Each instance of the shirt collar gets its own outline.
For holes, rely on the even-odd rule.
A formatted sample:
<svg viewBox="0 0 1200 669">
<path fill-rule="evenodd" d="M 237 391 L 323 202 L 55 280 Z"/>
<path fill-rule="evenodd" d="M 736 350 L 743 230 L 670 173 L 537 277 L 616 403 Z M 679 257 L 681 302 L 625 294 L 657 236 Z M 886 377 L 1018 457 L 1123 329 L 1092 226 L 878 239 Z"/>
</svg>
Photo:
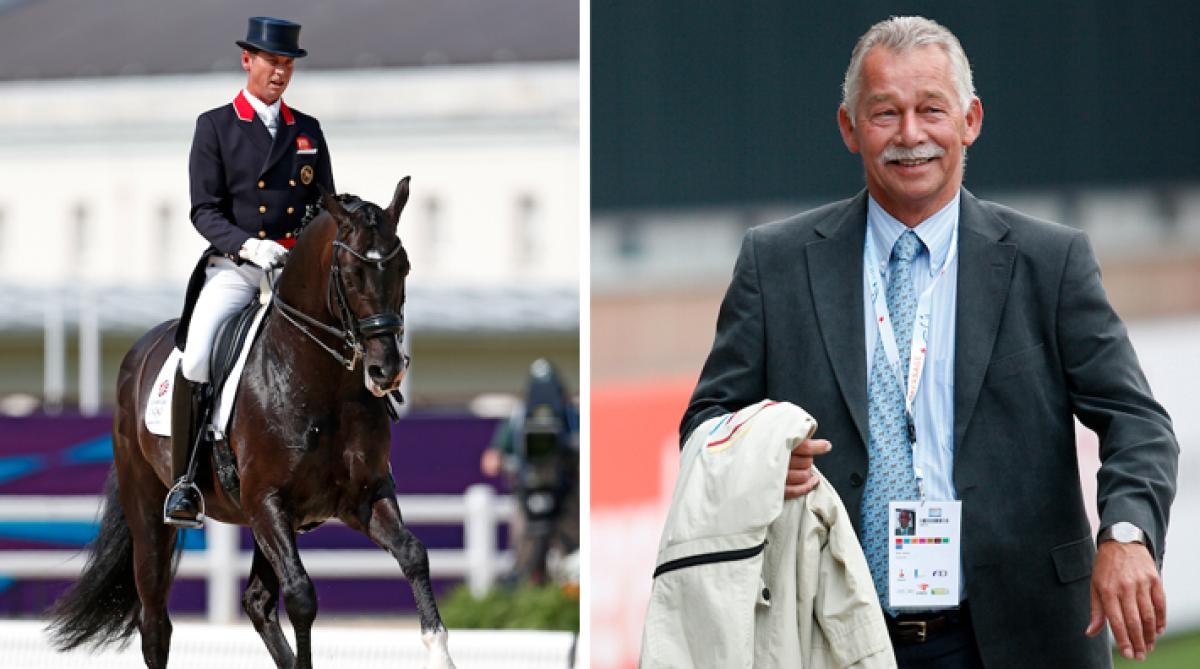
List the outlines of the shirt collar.
<svg viewBox="0 0 1200 669">
<path fill-rule="evenodd" d="M 269 122 L 277 118 L 279 114 L 282 101 L 282 98 L 277 99 L 273 104 L 268 105 L 249 92 L 247 89 L 243 89 L 243 96 L 251 105 L 266 125 L 270 124 Z"/>
<path fill-rule="evenodd" d="M 941 209 L 920 223 L 913 229 L 930 253 L 929 273 L 932 277 L 942 267 L 949 252 L 953 233 L 958 224 L 960 208 L 961 190 L 951 201 Z M 885 211 L 873 197 L 868 194 L 867 234 L 871 235 L 873 247 L 881 250 L 882 264 L 886 267 L 891 250 L 902 233 L 909 228 Z"/>
</svg>

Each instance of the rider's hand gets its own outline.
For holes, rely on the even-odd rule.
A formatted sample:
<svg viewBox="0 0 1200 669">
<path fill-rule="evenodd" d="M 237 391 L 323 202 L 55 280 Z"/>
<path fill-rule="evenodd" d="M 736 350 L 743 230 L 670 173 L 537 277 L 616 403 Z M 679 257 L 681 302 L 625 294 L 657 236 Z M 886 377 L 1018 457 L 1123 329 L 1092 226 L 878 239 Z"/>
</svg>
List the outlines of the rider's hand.
<svg viewBox="0 0 1200 669">
<path fill-rule="evenodd" d="M 239 256 L 264 269 L 268 269 L 282 264 L 288 253 L 287 249 L 278 243 L 272 240 L 250 238 L 245 241 L 239 252 Z"/>
</svg>

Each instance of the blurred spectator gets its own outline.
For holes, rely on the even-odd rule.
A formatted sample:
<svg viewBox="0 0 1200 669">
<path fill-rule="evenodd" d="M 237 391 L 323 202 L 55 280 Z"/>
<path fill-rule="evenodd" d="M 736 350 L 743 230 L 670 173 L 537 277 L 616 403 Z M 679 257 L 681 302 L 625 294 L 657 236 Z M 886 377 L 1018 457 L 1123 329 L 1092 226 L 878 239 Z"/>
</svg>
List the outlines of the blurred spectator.
<svg viewBox="0 0 1200 669">
<path fill-rule="evenodd" d="M 526 580 L 539 584 L 547 581 L 547 563 L 551 550 L 557 548 L 563 557 L 577 551 L 579 543 L 579 409 L 565 391 L 557 370 L 548 360 L 539 358 L 532 363 L 524 402 L 517 405 L 509 419 L 500 423 L 489 447 L 481 456 L 481 470 L 488 476 L 506 475 L 518 501 L 517 515 L 512 522 L 510 535 L 516 544 L 516 561 L 512 572 L 506 579 L 510 584 Z"/>
</svg>

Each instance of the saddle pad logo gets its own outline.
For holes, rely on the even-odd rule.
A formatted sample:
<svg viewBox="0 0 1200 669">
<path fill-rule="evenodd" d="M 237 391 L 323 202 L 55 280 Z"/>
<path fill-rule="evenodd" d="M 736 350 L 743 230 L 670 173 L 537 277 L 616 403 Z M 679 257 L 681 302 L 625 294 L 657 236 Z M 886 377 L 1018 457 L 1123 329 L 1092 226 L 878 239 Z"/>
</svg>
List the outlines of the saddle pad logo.
<svg viewBox="0 0 1200 669">
<path fill-rule="evenodd" d="M 177 349 L 172 349 L 155 379 L 153 385 L 149 387 L 144 419 L 146 427 L 151 433 L 160 436 L 170 436 L 171 408 L 171 400 L 175 376 L 183 353 Z"/>
</svg>

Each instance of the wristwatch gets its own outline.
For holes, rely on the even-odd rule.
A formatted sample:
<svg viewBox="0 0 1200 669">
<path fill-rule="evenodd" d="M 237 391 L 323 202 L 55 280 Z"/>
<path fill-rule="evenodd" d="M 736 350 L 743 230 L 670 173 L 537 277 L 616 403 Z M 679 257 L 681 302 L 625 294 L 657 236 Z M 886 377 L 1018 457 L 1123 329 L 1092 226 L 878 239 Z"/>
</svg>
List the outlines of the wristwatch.
<svg viewBox="0 0 1200 669">
<path fill-rule="evenodd" d="M 1147 545 L 1147 538 L 1145 532 L 1129 522 L 1117 522 L 1101 531 L 1098 536 L 1097 541 L 1097 545 L 1106 541 L 1115 541 L 1119 543 L 1126 544 L 1135 543 L 1143 545 Z"/>
</svg>

